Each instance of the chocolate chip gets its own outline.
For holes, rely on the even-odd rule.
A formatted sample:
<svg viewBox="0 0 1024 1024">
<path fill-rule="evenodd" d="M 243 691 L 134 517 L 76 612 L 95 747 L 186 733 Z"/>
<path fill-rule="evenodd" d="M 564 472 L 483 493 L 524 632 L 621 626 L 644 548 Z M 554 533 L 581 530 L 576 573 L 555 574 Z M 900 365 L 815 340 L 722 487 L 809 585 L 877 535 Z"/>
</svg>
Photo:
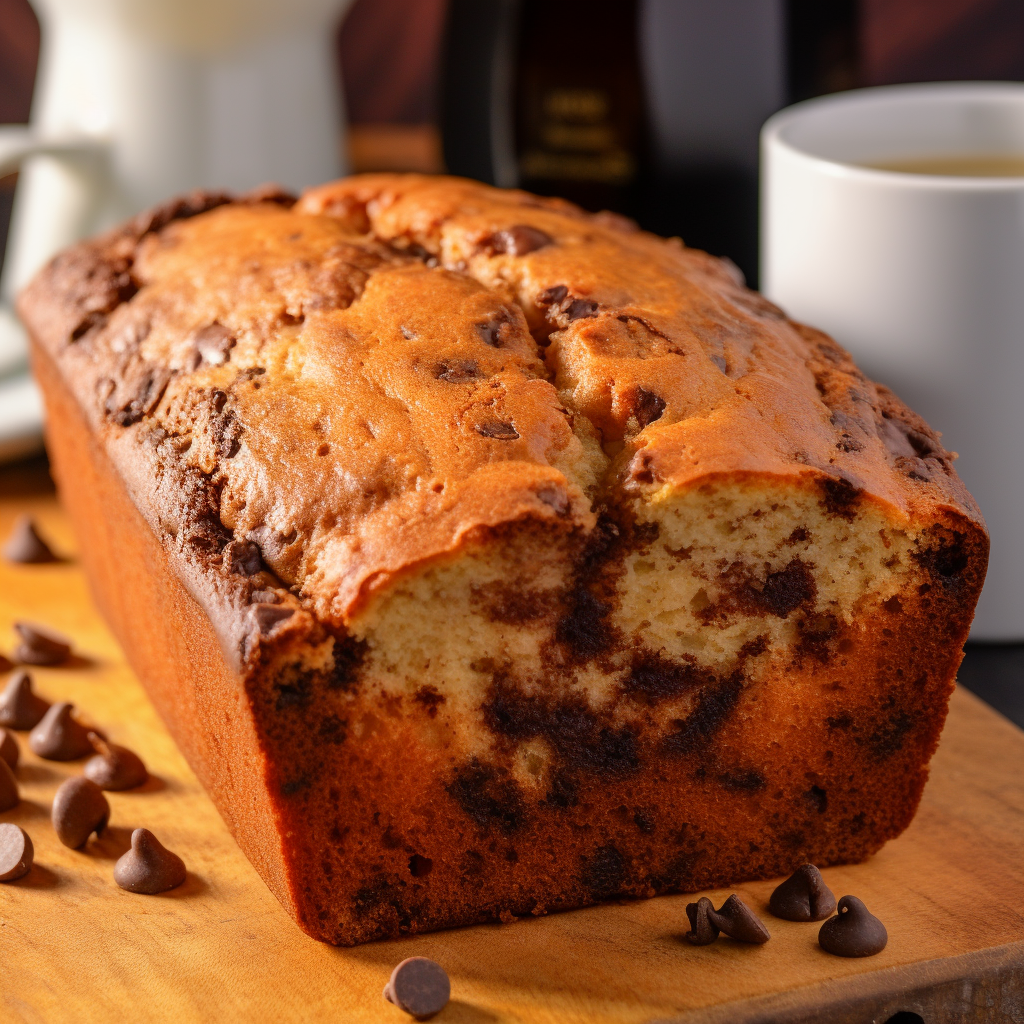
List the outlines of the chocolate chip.
<svg viewBox="0 0 1024 1024">
<path fill-rule="evenodd" d="M 92 752 L 93 748 L 89 738 L 89 731 L 72 716 L 73 705 L 65 701 L 52 705 L 31 732 L 29 738 L 29 746 L 34 753 L 46 759 L 58 761 L 68 761 L 78 759 Z"/>
<path fill-rule="evenodd" d="M 34 848 L 31 840 L 27 833 L 17 825 L 12 823 L 0 823 L 0 882 L 14 881 L 24 876 L 31 868 L 34 856 Z"/>
<path fill-rule="evenodd" d="M 395 967 L 383 992 L 384 998 L 418 1020 L 426 1020 L 440 1012 L 450 1000 L 450 982 L 447 974 L 439 964 L 427 958 L 418 956 L 405 959 Z"/>
<path fill-rule="evenodd" d="M 455 360 L 438 364 L 435 373 L 436 379 L 451 383 L 461 383 L 472 380 L 478 379 L 482 376 L 477 362 L 473 360 Z"/>
<path fill-rule="evenodd" d="M 548 288 L 539 294 L 537 298 L 538 304 L 547 306 L 556 305 L 562 302 L 568 294 L 568 288 L 564 285 L 555 285 Z"/>
<path fill-rule="evenodd" d="M 722 932 L 735 940 L 753 944 L 761 944 L 769 940 L 770 934 L 758 917 L 737 895 L 733 893 L 715 915 L 715 922 Z"/>
<path fill-rule="evenodd" d="M 665 400 L 656 394 L 641 387 L 637 387 L 635 394 L 634 414 L 641 429 L 645 428 L 651 423 L 660 418 L 666 406 Z"/>
<path fill-rule="evenodd" d="M 13 771 L 4 758 L 0 760 L 0 812 L 6 811 L 17 805 L 20 799 L 18 787 Z"/>
<path fill-rule="evenodd" d="M 863 957 L 875 955 L 883 950 L 887 943 L 887 932 L 882 922 L 872 915 L 861 900 L 856 897 L 847 895 L 838 900 L 838 915 L 826 920 L 819 931 L 818 942 L 822 949 L 834 955 L 846 957 Z"/>
<path fill-rule="evenodd" d="M 693 945 L 706 945 L 714 941 L 720 932 L 737 941 L 754 944 L 763 944 L 769 940 L 770 934 L 757 916 L 737 895 L 733 894 L 725 902 L 719 910 L 715 911 L 710 900 L 705 897 L 696 903 L 688 904 L 686 910 L 692 929 L 685 937 Z"/>
<path fill-rule="evenodd" d="M 219 366 L 226 362 L 231 349 L 235 344 L 235 339 L 232 332 L 219 323 L 215 322 L 196 332 L 193 339 L 196 352 L 207 363 L 214 366 Z"/>
<path fill-rule="evenodd" d="M 138 894 L 156 894 L 170 890 L 182 884 L 186 877 L 186 868 L 181 858 L 165 848 L 149 830 L 140 827 L 132 832 L 131 849 L 119 858 L 114 869 L 114 880 L 122 888 Z"/>
<path fill-rule="evenodd" d="M 255 576 L 263 570 L 263 563 L 259 546 L 251 540 L 235 540 L 229 544 L 226 552 L 230 571 L 235 574 L 247 576 Z"/>
<path fill-rule="evenodd" d="M 127 373 L 118 388 L 108 396 L 104 406 L 106 412 L 117 425 L 125 427 L 133 425 L 152 413 L 161 399 L 171 379 L 171 371 L 163 367 L 143 365 Z"/>
<path fill-rule="evenodd" d="M 82 847 L 93 832 L 99 835 L 107 825 L 110 813 L 110 806 L 100 787 L 89 779 L 79 776 L 65 779 L 54 796 L 51 811 L 51 821 L 60 841 L 66 846 L 75 849 Z"/>
<path fill-rule="evenodd" d="M 124 747 L 109 743 L 95 732 L 90 732 L 88 736 L 97 754 L 86 762 L 83 768 L 83 774 L 103 790 L 116 791 L 130 789 L 144 784 L 150 776 L 142 760 L 132 751 Z"/>
<path fill-rule="evenodd" d="M 62 663 L 70 656 L 71 645 L 68 639 L 37 625 L 24 622 L 15 622 L 14 630 L 21 636 L 22 642 L 15 650 L 15 657 L 19 662 L 36 665 L 54 665 Z"/>
<path fill-rule="evenodd" d="M 46 543 L 40 536 L 32 519 L 28 516 L 20 516 L 16 522 L 3 551 L 5 558 L 12 563 L 27 564 L 35 564 L 57 561 L 56 557 Z"/>
<path fill-rule="evenodd" d="M 529 225 L 515 225 L 509 228 L 497 231 L 484 240 L 481 247 L 491 255 L 502 254 L 522 256 L 551 244 L 553 240 L 547 233 Z"/>
<path fill-rule="evenodd" d="M 566 320 L 573 321 L 585 318 L 591 318 L 597 316 L 598 304 L 592 301 L 583 299 L 574 299 L 569 305 L 565 311 Z"/>
<path fill-rule="evenodd" d="M 12 676 L 0 697 L 0 725 L 17 730 L 29 730 L 38 724 L 50 706 L 49 702 L 35 694 L 32 689 L 31 675 L 26 670 L 20 670 Z"/>
<path fill-rule="evenodd" d="M 828 888 L 816 866 L 806 863 L 774 890 L 770 898 L 769 907 L 772 914 L 786 920 L 806 922 L 825 920 L 836 910 L 836 900 L 832 891 Z"/>
<path fill-rule="evenodd" d="M 514 440 L 520 437 L 513 424 L 500 421 L 488 421 L 475 425 L 475 429 L 478 434 L 485 437 L 503 440 Z"/>
<path fill-rule="evenodd" d="M 254 604 L 252 608 L 253 617 L 261 634 L 269 635 L 279 623 L 291 617 L 295 613 L 295 608 L 274 604 Z"/>
<path fill-rule="evenodd" d="M 260 603 L 275 604 L 279 603 L 280 599 L 279 595 L 274 590 L 258 590 L 252 592 L 250 599 L 251 603 L 255 604 Z"/>
<path fill-rule="evenodd" d="M 13 734 L 5 728 L 0 727 L 0 759 L 4 760 L 13 771 L 17 768 L 20 752 L 19 746 Z"/>
<path fill-rule="evenodd" d="M 711 900 L 706 897 L 702 897 L 695 903 L 687 904 L 686 913 L 690 923 L 690 930 L 686 935 L 687 941 L 694 945 L 708 945 L 715 941 L 719 934 L 720 930 L 710 917 L 714 914 L 714 908 Z"/>
<path fill-rule="evenodd" d="M 501 311 L 488 321 L 475 323 L 474 326 L 481 339 L 492 348 L 502 348 L 511 332 L 512 318 L 505 312 Z"/>
</svg>

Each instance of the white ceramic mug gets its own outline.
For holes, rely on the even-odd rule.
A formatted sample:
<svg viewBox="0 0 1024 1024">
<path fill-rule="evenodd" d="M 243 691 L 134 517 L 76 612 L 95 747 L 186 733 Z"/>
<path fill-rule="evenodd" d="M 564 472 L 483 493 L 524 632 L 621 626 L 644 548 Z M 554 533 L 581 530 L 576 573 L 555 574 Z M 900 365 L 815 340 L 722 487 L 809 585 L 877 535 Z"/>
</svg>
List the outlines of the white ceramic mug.
<svg viewBox="0 0 1024 1024">
<path fill-rule="evenodd" d="M 21 408 L 26 431 L 38 433 L 38 406 L 26 380 L 12 377 L 24 363 L 24 341 L 10 308 L 14 296 L 42 264 L 64 246 L 177 194 L 201 187 L 242 191 L 272 180 L 295 190 L 339 176 L 346 169 L 340 141 L 343 112 L 333 44 L 335 27 L 351 0 L 32 0 L 41 24 L 41 52 L 30 126 L 0 126 L 0 175 L 21 168 L 0 288 L 0 379 L 0 434 L 0 457 L 21 452 L 24 442 L 7 422 Z"/>
<path fill-rule="evenodd" d="M 963 177 L 878 170 L 864 165 L 932 157 L 1024 155 L 1024 84 L 960 83 L 896 86 L 845 93 L 801 103 L 770 118 L 762 132 L 762 285 L 765 293 L 792 316 L 826 330 L 849 349 L 866 373 L 886 384 L 942 433 L 946 447 L 959 453 L 957 469 L 983 510 L 992 536 L 991 561 L 971 635 L 974 640 L 1024 640 L 1024 388 L 1024 177 Z"/>
</svg>

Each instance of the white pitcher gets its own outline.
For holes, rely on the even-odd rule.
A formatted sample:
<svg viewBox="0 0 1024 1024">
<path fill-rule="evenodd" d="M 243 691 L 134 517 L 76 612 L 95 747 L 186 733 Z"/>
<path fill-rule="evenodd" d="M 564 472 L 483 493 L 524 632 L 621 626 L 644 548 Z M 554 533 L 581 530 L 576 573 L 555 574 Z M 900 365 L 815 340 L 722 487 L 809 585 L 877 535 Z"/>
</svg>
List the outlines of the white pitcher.
<svg viewBox="0 0 1024 1024">
<path fill-rule="evenodd" d="M 341 90 L 335 63 L 334 31 L 349 0 L 32 0 L 40 21 L 42 42 L 31 126 L 0 126 L 0 176 L 21 168 L 0 290 L 0 379 L 24 364 L 24 341 L 10 308 L 15 293 L 58 249 L 173 195 L 199 187 L 242 191 L 272 180 L 294 190 L 339 176 L 347 168 L 342 146 Z M 14 409 L 15 398 L 0 380 L 0 421 Z"/>
</svg>

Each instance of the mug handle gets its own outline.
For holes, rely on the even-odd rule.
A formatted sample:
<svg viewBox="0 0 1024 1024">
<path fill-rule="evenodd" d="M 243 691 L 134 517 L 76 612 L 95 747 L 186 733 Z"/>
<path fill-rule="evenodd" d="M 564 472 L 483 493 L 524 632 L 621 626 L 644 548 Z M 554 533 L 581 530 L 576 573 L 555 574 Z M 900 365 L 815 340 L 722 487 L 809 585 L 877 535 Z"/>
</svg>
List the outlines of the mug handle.
<svg viewBox="0 0 1024 1024">
<path fill-rule="evenodd" d="M 58 237 L 65 233 L 51 224 L 49 233 L 44 230 L 42 238 L 33 230 L 33 237 L 20 239 L 21 245 L 15 245 L 10 237 L 4 262 L 4 294 L 0 299 L 0 379 L 24 369 L 27 356 L 24 334 L 7 298 L 17 288 L 17 278 L 26 276 L 21 272 L 27 262 L 32 271 L 34 266 L 74 239 Z M 81 169 L 91 163 L 98 163 L 109 151 L 108 143 L 98 137 L 43 134 L 29 126 L 5 124 L 0 126 L 0 176 L 12 174 L 20 169 L 24 161 L 37 156 L 51 157 Z M 25 243 L 36 251 L 24 253 Z"/>
<path fill-rule="evenodd" d="M 24 160 L 33 156 L 48 156 L 63 158 L 101 155 L 107 147 L 103 140 L 82 136 L 42 136 L 29 126 L 13 125 L 0 125 L 0 177 L 16 172 Z"/>
</svg>

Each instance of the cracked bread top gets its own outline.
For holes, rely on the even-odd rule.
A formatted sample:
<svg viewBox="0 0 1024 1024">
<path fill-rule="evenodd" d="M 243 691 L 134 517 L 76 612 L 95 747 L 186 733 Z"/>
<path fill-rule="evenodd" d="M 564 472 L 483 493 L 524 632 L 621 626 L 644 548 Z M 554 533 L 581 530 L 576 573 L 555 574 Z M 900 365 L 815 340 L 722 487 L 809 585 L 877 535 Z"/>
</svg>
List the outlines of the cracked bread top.
<svg viewBox="0 0 1024 1024">
<path fill-rule="evenodd" d="M 532 520 L 564 533 L 592 531 L 598 504 L 648 500 L 724 474 L 815 480 L 839 509 L 853 495 L 872 497 L 903 519 L 953 512 L 981 525 L 981 516 L 935 432 L 884 388 L 869 382 L 829 337 L 796 323 L 742 283 L 731 264 L 642 231 L 613 214 L 590 215 L 563 201 L 442 177 L 371 175 L 345 179 L 292 198 L 269 189 L 236 200 L 208 193 L 186 197 L 59 255 L 23 292 L 18 308 L 34 339 L 56 361 L 148 521 L 182 561 L 184 574 L 215 619 L 257 606 L 267 622 L 292 612 L 292 628 L 344 629 L 368 598 L 414 567 L 445 556 L 504 524 Z"/>
</svg>

